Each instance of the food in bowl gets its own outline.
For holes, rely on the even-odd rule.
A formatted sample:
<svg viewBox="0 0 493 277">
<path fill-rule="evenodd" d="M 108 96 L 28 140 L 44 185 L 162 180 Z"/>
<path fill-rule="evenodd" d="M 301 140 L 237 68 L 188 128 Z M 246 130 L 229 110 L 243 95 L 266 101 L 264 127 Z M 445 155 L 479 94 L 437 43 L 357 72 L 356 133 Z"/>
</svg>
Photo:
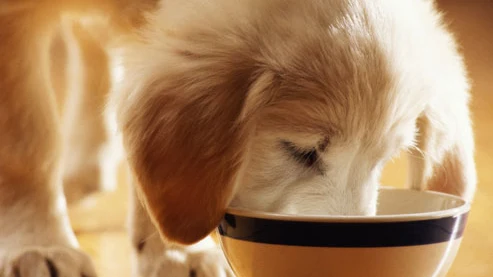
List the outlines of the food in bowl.
<svg viewBox="0 0 493 277">
<path fill-rule="evenodd" d="M 465 228 L 470 205 L 456 196 L 435 192 L 385 188 L 381 188 L 379 196 L 379 203 L 376 216 L 309 216 L 268 213 L 248 210 L 237 207 L 230 207 L 218 228 L 221 245 L 230 264 L 238 277 L 301 277 L 320 276 L 343 277 L 432 277 L 445 276 L 457 254 Z"/>
</svg>

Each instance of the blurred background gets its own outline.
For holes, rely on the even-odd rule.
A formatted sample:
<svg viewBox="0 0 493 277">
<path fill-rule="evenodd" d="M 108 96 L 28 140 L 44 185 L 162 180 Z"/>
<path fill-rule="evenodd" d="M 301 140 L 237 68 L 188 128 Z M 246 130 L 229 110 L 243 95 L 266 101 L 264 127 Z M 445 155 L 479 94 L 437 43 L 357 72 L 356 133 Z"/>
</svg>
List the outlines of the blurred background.
<svg viewBox="0 0 493 277">
<path fill-rule="evenodd" d="M 477 151 L 476 155 L 479 178 L 479 186 L 460 252 L 448 276 L 453 277 L 493 277 L 493 114 L 493 0 L 442 0 L 438 2 L 440 9 L 444 11 L 446 20 L 455 34 L 462 48 L 472 81 L 473 100 L 471 105 L 475 127 Z M 126 213 L 128 201 L 127 196 L 128 188 L 123 168 L 119 175 L 119 185 L 116 191 L 97 195 L 70 207 L 70 216 L 82 248 L 92 256 L 101 277 L 130 277 L 130 247 L 125 228 Z M 407 167 L 405 155 L 386 166 L 382 184 L 401 187 L 405 184 Z"/>
</svg>

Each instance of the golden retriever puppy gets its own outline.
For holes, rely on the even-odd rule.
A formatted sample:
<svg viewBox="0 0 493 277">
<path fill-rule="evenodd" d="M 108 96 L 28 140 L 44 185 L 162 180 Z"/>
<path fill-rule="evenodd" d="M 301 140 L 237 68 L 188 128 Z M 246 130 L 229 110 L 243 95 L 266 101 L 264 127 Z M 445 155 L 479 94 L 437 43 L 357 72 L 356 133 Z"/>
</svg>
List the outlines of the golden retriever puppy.
<svg viewBox="0 0 493 277">
<path fill-rule="evenodd" d="M 452 36 L 448 33 L 431 1 L 295 0 L 187 0 L 161 0 L 157 5 L 147 4 L 141 9 L 117 0 L 113 3 L 88 1 L 65 9 L 106 14 L 112 19 L 120 10 L 123 22 L 112 23 L 119 32 L 126 32 L 135 26 L 138 30 L 108 55 L 120 55 L 124 74 L 112 88 L 110 111 L 114 108 L 136 188 L 131 209 L 131 234 L 136 262 L 134 276 L 226 276 L 232 274 L 219 250 L 210 244 L 204 248 L 189 246 L 205 238 L 216 227 L 228 205 L 285 213 L 371 215 L 375 213 L 378 193 L 378 179 L 385 162 L 403 150 L 408 150 L 410 163 L 409 184 L 413 189 L 432 189 L 452 193 L 472 201 L 476 182 L 473 136 L 468 108 L 469 88 L 465 68 Z M 31 22 L 45 22 L 53 10 L 46 8 L 28 12 L 23 7 L 0 14 L 0 158 L 0 224 L 1 272 L 6 276 L 96 276 L 85 254 L 80 253 L 66 217 L 65 201 L 61 190 L 63 145 L 55 100 L 46 56 L 50 28 Z M 76 173 L 80 156 L 73 164 Z M 86 35 L 75 32 L 79 39 Z"/>
<path fill-rule="evenodd" d="M 139 42 L 126 53 L 126 76 L 118 103 L 120 123 L 128 156 L 149 209 L 163 236 L 184 243 L 191 243 L 207 235 L 216 225 L 229 203 L 256 209 L 280 212 L 369 215 L 375 212 L 379 174 L 386 161 L 403 149 L 411 149 L 410 185 L 417 189 L 430 188 L 457 194 L 470 199 L 474 190 L 475 176 L 473 157 L 473 141 L 468 109 L 468 84 L 463 64 L 450 34 L 446 32 L 430 1 L 252 1 L 166 1 L 151 19 Z"/>
</svg>

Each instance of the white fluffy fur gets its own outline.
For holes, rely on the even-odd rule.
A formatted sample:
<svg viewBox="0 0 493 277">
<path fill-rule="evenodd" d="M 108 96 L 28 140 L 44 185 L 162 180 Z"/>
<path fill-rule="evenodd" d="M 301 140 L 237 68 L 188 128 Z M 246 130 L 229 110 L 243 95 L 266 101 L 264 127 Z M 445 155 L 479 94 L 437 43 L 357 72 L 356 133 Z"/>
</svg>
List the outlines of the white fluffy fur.
<svg viewBox="0 0 493 277">
<path fill-rule="evenodd" d="M 364 117 L 367 121 L 358 127 L 358 133 L 343 141 L 333 141 L 325 154 L 320 157 L 326 164 L 325 174 L 306 173 L 303 167 L 275 145 L 279 138 L 287 138 L 303 146 L 313 147 L 321 137 L 304 138 L 302 134 L 287 135 L 270 131 L 266 134 L 260 133 L 253 144 L 252 159 L 233 203 L 244 207 L 281 212 L 328 214 L 367 215 L 375 212 L 378 183 L 381 170 L 386 161 L 402 150 L 415 149 L 410 158 L 412 163 L 426 163 L 425 170 L 412 168 L 409 176 L 411 188 L 425 189 L 434 166 L 443 160 L 443 155 L 454 145 L 460 144 L 462 153 L 455 153 L 464 166 L 462 176 L 453 176 L 463 179 L 456 182 L 464 184 L 465 188 L 460 194 L 470 201 L 474 194 L 476 178 L 473 157 L 473 142 L 467 108 L 469 84 L 460 57 L 457 53 L 452 38 L 442 27 L 439 15 L 432 9 L 431 2 L 403 1 L 352 1 L 353 5 L 342 19 L 336 20 L 327 27 L 328 40 L 335 41 L 348 51 L 366 51 L 357 47 L 375 47 L 380 49 L 388 66 L 389 76 L 380 76 L 387 84 L 388 91 L 374 91 L 362 80 L 352 84 L 350 80 L 340 80 L 348 94 L 360 88 L 350 86 L 362 86 L 374 98 L 384 98 L 372 108 L 381 109 L 381 114 L 369 114 L 359 110 L 349 111 L 349 116 Z M 436 129 L 436 141 L 431 149 L 419 149 L 416 141 L 422 139 L 423 133 L 415 125 L 416 119 L 424 114 Z M 355 65 L 342 64 L 334 57 L 329 66 L 344 68 L 353 66 L 362 71 L 378 70 L 364 60 L 353 59 Z M 366 37 L 363 45 L 357 46 L 351 40 L 358 36 Z M 369 138 L 375 141 L 373 145 L 366 145 Z"/>
</svg>

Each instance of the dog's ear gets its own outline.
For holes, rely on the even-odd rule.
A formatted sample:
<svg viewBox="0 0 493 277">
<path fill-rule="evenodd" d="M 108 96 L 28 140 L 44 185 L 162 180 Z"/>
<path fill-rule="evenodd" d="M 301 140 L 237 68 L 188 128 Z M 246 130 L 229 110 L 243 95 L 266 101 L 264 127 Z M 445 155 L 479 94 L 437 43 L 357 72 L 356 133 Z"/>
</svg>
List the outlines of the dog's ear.
<svg viewBox="0 0 493 277">
<path fill-rule="evenodd" d="M 422 190 L 427 189 L 457 195 L 469 201 L 473 199 L 477 181 L 474 157 L 474 141 L 472 127 L 469 114 L 467 96 L 460 99 L 451 97 L 447 99 L 440 99 L 428 107 L 417 120 L 416 148 L 410 150 L 409 161 L 409 184 L 411 188 Z"/>
<path fill-rule="evenodd" d="M 128 75 L 126 91 L 118 103 L 119 122 L 130 164 L 136 176 L 144 202 L 165 239 L 185 244 L 193 243 L 208 235 L 218 224 L 234 194 L 236 182 L 239 177 L 248 147 L 249 138 L 254 126 L 253 115 L 265 99 L 264 86 L 271 84 L 269 74 L 259 78 L 258 72 L 250 67 L 246 57 L 240 53 L 218 53 L 208 56 L 199 56 L 195 53 L 186 51 L 174 51 L 168 49 L 164 58 L 162 52 L 153 57 L 160 56 L 158 61 L 147 60 L 144 72 L 139 72 L 139 66 L 130 66 L 131 70 L 137 76 Z M 144 55 L 151 53 L 139 52 Z M 158 64 L 154 69 L 152 64 Z"/>
</svg>

